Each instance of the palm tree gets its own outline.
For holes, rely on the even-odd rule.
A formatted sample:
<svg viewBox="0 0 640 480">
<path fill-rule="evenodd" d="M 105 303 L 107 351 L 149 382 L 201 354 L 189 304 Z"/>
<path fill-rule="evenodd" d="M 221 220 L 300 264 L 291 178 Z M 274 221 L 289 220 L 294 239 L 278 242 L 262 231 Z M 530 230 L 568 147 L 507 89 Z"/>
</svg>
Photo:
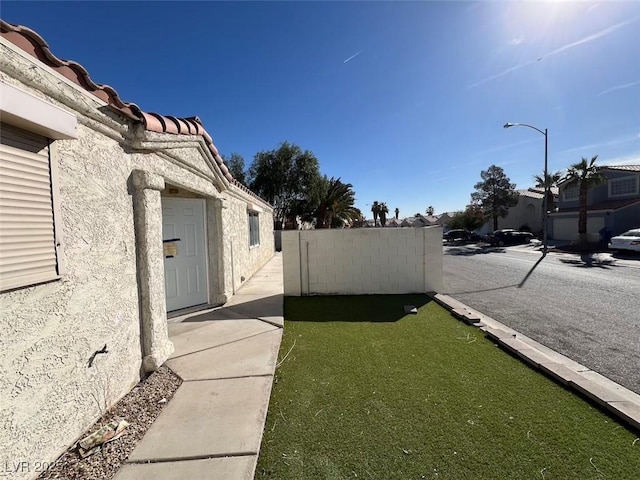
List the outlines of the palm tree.
<svg viewBox="0 0 640 480">
<path fill-rule="evenodd" d="M 377 222 L 380 211 L 380 205 L 378 201 L 374 201 L 372 205 L 371 212 L 372 210 L 374 221 L 374 226 L 377 226 Z"/>
<path fill-rule="evenodd" d="M 341 182 L 340 178 L 336 179 L 333 177 L 327 181 L 326 176 L 324 180 L 326 182 L 324 194 L 321 198 L 320 203 L 315 212 L 316 220 L 316 229 L 342 227 L 347 223 L 349 224 L 359 218 L 359 211 L 354 207 L 355 199 L 355 193 L 352 188 L 352 184 Z"/>
<path fill-rule="evenodd" d="M 398 219 L 399 213 L 399 209 L 397 206 L 395 209 L 395 218 Z"/>
<path fill-rule="evenodd" d="M 386 216 L 389 212 L 389 210 L 385 202 L 381 202 L 379 205 L 379 213 L 381 226 L 384 227 L 386 226 Z"/>
<path fill-rule="evenodd" d="M 581 246 L 585 246 L 587 239 L 587 195 L 590 188 L 606 183 L 606 178 L 595 164 L 597 158 L 597 154 L 589 161 L 583 157 L 581 161 L 570 166 L 566 177 L 567 181 L 566 186 L 577 186 L 579 190 L 579 207 L 578 230 Z"/>
<path fill-rule="evenodd" d="M 535 187 L 544 189 L 546 192 L 546 207 L 547 211 L 553 211 L 555 208 L 555 204 L 553 192 L 550 189 L 554 187 L 557 187 L 560 180 L 561 180 L 562 176 L 560 172 L 550 173 L 552 174 L 547 173 L 546 180 L 543 179 L 544 173 L 541 175 L 535 175 L 533 178 L 536 183 Z"/>
<path fill-rule="evenodd" d="M 434 214 L 434 210 L 433 206 L 429 206 L 426 210 L 425 212 L 427 216 L 433 216 Z"/>
</svg>

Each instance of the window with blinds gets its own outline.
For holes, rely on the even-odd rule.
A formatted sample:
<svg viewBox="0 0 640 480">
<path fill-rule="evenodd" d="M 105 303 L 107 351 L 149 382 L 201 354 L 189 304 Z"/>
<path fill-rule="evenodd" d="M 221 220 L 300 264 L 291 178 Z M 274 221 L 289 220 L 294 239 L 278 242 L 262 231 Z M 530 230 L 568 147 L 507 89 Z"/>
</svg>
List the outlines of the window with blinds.
<svg viewBox="0 0 640 480">
<path fill-rule="evenodd" d="M 56 279 L 62 272 L 58 261 L 59 257 L 58 244 L 56 237 L 52 177 L 49 140 L 45 137 L 2 123 L 0 129 L 0 291 L 12 289 Z"/>
<path fill-rule="evenodd" d="M 249 246 L 252 247 L 258 246 L 260 244 L 259 219 L 259 215 L 257 212 L 253 212 L 249 211 L 248 213 L 249 233 Z"/>
</svg>

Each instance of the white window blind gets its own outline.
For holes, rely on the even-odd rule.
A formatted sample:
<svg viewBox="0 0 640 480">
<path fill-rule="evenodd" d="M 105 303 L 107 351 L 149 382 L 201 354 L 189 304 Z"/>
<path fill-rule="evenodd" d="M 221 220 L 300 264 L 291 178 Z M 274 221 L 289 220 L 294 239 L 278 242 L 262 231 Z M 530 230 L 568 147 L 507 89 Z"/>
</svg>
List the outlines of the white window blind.
<svg viewBox="0 0 640 480">
<path fill-rule="evenodd" d="M 0 291 L 47 281 L 58 277 L 58 268 L 53 209 L 49 140 L 45 137 L 4 124 L 0 124 Z"/>
<path fill-rule="evenodd" d="M 250 247 L 258 246 L 260 243 L 259 220 L 259 214 L 256 212 L 252 212 L 248 212 L 249 230 L 249 243 Z"/>
</svg>

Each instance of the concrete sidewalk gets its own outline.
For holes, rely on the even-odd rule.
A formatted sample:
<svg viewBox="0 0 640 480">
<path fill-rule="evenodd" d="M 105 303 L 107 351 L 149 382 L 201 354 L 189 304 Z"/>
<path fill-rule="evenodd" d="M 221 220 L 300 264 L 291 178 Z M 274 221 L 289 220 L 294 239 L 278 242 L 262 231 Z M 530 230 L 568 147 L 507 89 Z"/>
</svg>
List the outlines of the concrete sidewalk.
<svg viewBox="0 0 640 480">
<path fill-rule="evenodd" d="M 265 266 L 245 283 L 225 306 L 173 319 L 169 325 L 169 333 L 176 349 L 167 365 L 184 380 L 173 398 L 136 447 L 114 480 L 169 480 L 186 478 L 219 480 L 253 479 L 256 466 L 282 334 L 283 321 L 283 282 L 281 254 L 276 254 Z"/>
</svg>

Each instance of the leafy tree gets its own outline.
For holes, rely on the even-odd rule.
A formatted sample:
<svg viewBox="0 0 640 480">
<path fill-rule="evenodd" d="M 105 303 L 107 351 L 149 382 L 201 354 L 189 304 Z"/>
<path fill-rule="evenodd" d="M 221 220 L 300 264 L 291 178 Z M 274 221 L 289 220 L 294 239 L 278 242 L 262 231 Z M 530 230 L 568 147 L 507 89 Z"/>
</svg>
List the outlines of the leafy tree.
<svg viewBox="0 0 640 480">
<path fill-rule="evenodd" d="M 389 212 L 389 210 L 385 202 L 381 202 L 379 206 L 380 210 L 379 211 L 380 222 L 382 227 L 386 227 L 386 217 Z"/>
<path fill-rule="evenodd" d="M 547 211 L 553 211 L 556 207 L 553 194 L 550 188 L 557 187 L 560 180 L 561 180 L 562 176 L 560 172 L 551 173 L 547 173 L 545 181 L 544 177 L 544 171 L 542 175 L 535 175 L 533 178 L 536 183 L 536 187 L 545 189 L 547 193 L 546 200 L 546 205 Z"/>
<path fill-rule="evenodd" d="M 351 228 L 361 228 L 365 226 L 366 220 L 362 212 L 362 211 L 357 208 L 354 208 L 355 213 L 356 217 L 351 223 Z"/>
<path fill-rule="evenodd" d="M 481 206 L 476 204 L 469 204 L 461 214 L 462 226 L 457 228 L 463 228 L 467 230 L 472 231 L 476 230 L 480 228 L 485 224 L 486 220 Z"/>
<path fill-rule="evenodd" d="M 568 170 L 566 178 L 567 178 L 566 186 L 577 186 L 579 190 L 579 207 L 578 230 L 581 245 L 585 245 L 587 240 L 587 198 L 588 192 L 591 188 L 606 183 L 606 178 L 598 166 L 594 165 L 598 156 L 596 155 L 589 161 L 583 157 L 580 162 L 571 165 Z"/>
<path fill-rule="evenodd" d="M 380 213 L 380 205 L 378 201 L 374 201 L 372 205 L 371 210 L 373 214 L 374 222 L 374 226 L 377 227 L 378 217 Z"/>
<path fill-rule="evenodd" d="M 345 223 L 350 224 L 360 217 L 360 212 L 354 207 L 355 199 L 355 195 L 351 184 L 341 182 L 340 178 L 336 179 L 334 178 L 328 179 L 325 175 L 322 180 L 323 186 L 323 193 L 319 205 L 315 210 L 316 224 L 316 228 L 320 229 L 325 228 L 340 228 L 344 227 Z"/>
<path fill-rule="evenodd" d="M 464 211 L 455 212 L 448 224 L 449 229 L 465 229 L 471 231 L 477 230 L 482 227 L 486 221 L 481 207 L 475 204 L 471 204 L 466 207 Z"/>
<path fill-rule="evenodd" d="M 458 211 L 454 213 L 452 217 L 449 221 L 447 225 L 450 229 L 463 229 L 465 228 L 464 223 L 464 212 L 462 211 Z"/>
<path fill-rule="evenodd" d="M 231 153 L 230 157 L 228 158 L 221 154 L 221 156 L 228 168 L 232 176 L 241 183 L 246 184 L 245 161 L 241 155 L 237 153 Z"/>
<path fill-rule="evenodd" d="M 316 207 L 319 201 L 321 176 L 319 170 L 319 162 L 313 153 L 308 150 L 303 151 L 300 147 L 285 141 L 275 150 L 257 152 L 248 172 L 250 188 L 274 206 L 274 220 L 277 228 L 282 228 L 283 223 L 294 220 L 297 215 L 301 215 L 312 210 Z"/>
<path fill-rule="evenodd" d="M 518 195 L 515 189 L 516 185 L 511 183 L 501 167 L 492 164 L 486 171 L 481 171 L 481 175 L 482 181 L 477 183 L 474 187 L 477 191 L 471 194 L 472 202 L 481 206 L 484 215 L 489 218 L 493 218 L 493 229 L 497 231 L 498 225 L 498 218 L 504 218 L 508 213 L 508 208 L 514 206 L 518 203 Z"/>
<path fill-rule="evenodd" d="M 433 206 L 429 206 L 426 210 L 426 212 L 425 212 L 427 216 L 433 216 L 434 214 L 434 208 Z"/>
<path fill-rule="evenodd" d="M 398 219 L 399 215 L 399 209 L 400 208 L 396 207 L 394 212 L 395 214 L 395 219 Z"/>
</svg>

